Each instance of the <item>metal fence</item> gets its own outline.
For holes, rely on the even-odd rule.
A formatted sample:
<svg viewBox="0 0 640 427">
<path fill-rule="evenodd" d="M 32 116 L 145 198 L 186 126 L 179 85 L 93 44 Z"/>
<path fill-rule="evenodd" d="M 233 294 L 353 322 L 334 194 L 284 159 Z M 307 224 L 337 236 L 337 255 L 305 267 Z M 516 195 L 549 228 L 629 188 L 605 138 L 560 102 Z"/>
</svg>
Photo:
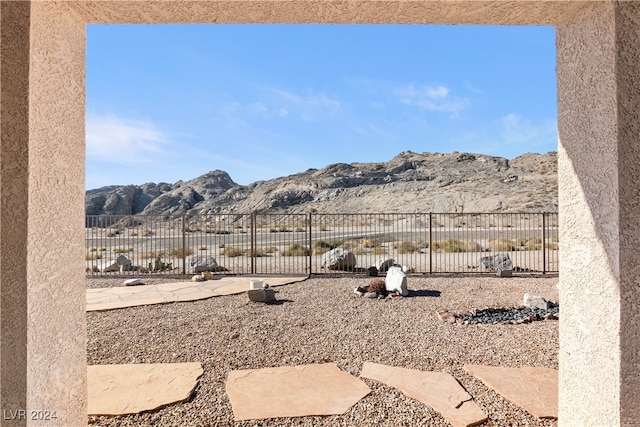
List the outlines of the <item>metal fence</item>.
<svg viewBox="0 0 640 427">
<path fill-rule="evenodd" d="M 558 272 L 558 213 L 470 213 L 356 214 L 237 214 L 137 216 L 86 216 L 86 269 L 88 274 L 192 274 L 203 263 L 216 263 L 211 269 L 221 274 L 288 274 L 303 275 L 344 272 L 366 274 L 368 267 L 389 258 L 416 273 L 487 273 L 480 258 L 508 253 L 516 271 L 524 273 Z M 357 263 L 338 271 L 328 269 L 324 262 L 333 248 L 341 248 L 353 254 Z"/>
</svg>

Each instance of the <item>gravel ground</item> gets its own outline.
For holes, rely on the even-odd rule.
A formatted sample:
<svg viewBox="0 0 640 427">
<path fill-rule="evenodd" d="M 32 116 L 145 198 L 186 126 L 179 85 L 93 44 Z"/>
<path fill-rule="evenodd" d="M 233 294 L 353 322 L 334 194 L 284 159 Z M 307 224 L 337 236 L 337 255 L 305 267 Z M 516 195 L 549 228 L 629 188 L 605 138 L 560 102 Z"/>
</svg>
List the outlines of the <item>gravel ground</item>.
<svg viewBox="0 0 640 427">
<path fill-rule="evenodd" d="M 521 304 L 524 292 L 535 293 L 553 301 L 558 301 L 557 277 L 517 277 L 506 279 L 491 277 L 408 277 L 410 297 L 373 300 L 355 296 L 353 287 L 367 284 L 369 277 L 347 278 L 315 277 L 299 283 L 276 288 L 279 305 L 249 303 L 246 294 L 219 297 L 192 302 L 134 307 L 112 311 L 87 313 L 88 364 L 202 362 L 205 371 L 190 401 L 171 405 L 153 412 L 121 417 L 89 417 L 89 424 L 104 426 L 434 426 L 451 425 L 436 412 L 396 390 L 372 380 L 363 379 L 373 391 L 343 415 L 323 417 L 283 418 L 256 421 L 234 422 L 231 406 L 225 391 L 225 379 L 230 370 L 331 362 L 357 377 L 365 361 L 421 370 L 442 371 L 452 374 L 471 395 L 490 418 L 483 426 L 555 426 L 557 421 L 537 419 L 492 391 L 462 370 L 463 364 L 480 364 L 509 367 L 532 366 L 558 368 L 558 322 L 551 320 L 519 325 L 457 325 L 438 322 L 436 310 L 460 311 Z M 87 278 L 87 287 L 119 286 L 124 279 Z M 170 281 L 166 279 L 149 279 L 147 285 Z"/>
</svg>

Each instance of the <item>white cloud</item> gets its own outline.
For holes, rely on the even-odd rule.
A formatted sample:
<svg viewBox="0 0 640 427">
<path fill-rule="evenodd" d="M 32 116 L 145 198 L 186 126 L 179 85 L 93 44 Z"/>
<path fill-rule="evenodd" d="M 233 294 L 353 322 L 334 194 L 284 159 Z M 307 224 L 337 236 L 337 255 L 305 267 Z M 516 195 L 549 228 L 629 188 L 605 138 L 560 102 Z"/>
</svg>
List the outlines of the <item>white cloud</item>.
<svg viewBox="0 0 640 427">
<path fill-rule="evenodd" d="M 265 88 L 264 90 L 270 93 L 277 95 L 283 102 L 289 106 L 289 110 L 296 108 L 305 110 L 316 109 L 328 110 L 333 112 L 341 110 L 343 107 L 340 100 L 324 93 L 313 93 L 313 92 L 303 95 L 297 94 L 284 89 L 274 88 Z"/>
<path fill-rule="evenodd" d="M 86 121 L 86 151 L 88 160 L 97 160 L 120 164 L 134 164 L 147 163 L 162 155 L 166 154 L 164 148 L 170 141 L 166 134 L 159 130 L 150 122 L 131 120 L 110 116 L 88 115 Z"/>
<path fill-rule="evenodd" d="M 395 89 L 395 93 L 401 103 L 406 105 L 415 107 L 421 110 L 452 113 L 455 115 L 467 107 L 470 102 L 467 98 L 452 96 L 450 94 L 450 89 L 444 86 L 438 86 L 434 87 L 428 86 L 423 86 L 417 87 L 412 84 L 408 84 Z"/>
<path fill-rule="evenodd" d="M 511 113 L 504 116 L 500 119 L 500 135 L 503 141 L 508 144 L 526 144 L 532 147 L 553 143 L 557 141 L 557 126 L 555 121 L 549 119 L 540 121 L 536 123 L 522 117 L 516 113 Z"/>
</svg>

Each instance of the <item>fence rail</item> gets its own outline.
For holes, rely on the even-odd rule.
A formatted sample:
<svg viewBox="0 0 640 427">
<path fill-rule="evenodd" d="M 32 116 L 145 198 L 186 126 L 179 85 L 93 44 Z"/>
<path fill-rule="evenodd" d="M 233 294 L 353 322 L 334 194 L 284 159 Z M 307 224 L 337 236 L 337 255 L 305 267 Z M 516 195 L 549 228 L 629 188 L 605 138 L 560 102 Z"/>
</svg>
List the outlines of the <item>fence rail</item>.
<svg viewBox="0 0 640 427">
<path fill-rule="evenodd" d="M 328 252 L 339 247 L 355 255 L 356 263 L 339 270 L 351 273 L 365 273 L 368 267 L 386 259 L 391 259 L 417 273 L 478 273 L 487 272 L 479 258 L 500 254 L 508 254 L 516 271 L 527 273 L 558 272 L 558 213 L 503 213 L 323 214 L 236 214 L 136 216 L 86 216 L 86 268 L 88 274 L 190 274 L 205 268 L 202 264 L 210 263 L 209 268 L 223 274 L 294 274 L 306 275 L 338 272 L 328 269 L 324 262 Z M 214 259 L 217 267 L 211 265 Z"/>
</svg>

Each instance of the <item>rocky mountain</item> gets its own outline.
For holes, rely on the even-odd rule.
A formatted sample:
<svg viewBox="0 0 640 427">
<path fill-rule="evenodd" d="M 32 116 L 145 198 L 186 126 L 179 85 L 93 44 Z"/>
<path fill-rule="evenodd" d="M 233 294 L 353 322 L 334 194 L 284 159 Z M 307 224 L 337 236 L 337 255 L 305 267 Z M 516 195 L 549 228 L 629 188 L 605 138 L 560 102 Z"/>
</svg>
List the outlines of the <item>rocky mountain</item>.
<svg viewBox="0 0 640 427">
<path fill-rule="evenodd" d="M 414 153 L 407 150 L 387 162 L 371 163 L 332 164 L 322 169 L 312 169 L 293 175 L 253 183 L 246 186 L 236 184 L 225 171 L 216 170 L 186 182 L 117 186 L 108 186 L 86 192 L 86 211 L 88 215 L 111 214 L 147 214 L 218 213 L 282 212 L 295 213 L 317 212 L 331 213 L 495 212 L 538 211 L 556 212 L 558 207 L 557 166 L 557 153 L 537 154 L 529 153 L 511 160 L 479 154 L 461 153 Z"/>
</svg>

